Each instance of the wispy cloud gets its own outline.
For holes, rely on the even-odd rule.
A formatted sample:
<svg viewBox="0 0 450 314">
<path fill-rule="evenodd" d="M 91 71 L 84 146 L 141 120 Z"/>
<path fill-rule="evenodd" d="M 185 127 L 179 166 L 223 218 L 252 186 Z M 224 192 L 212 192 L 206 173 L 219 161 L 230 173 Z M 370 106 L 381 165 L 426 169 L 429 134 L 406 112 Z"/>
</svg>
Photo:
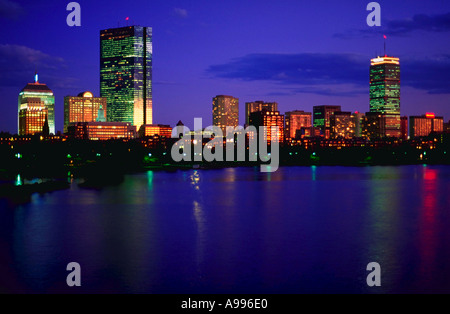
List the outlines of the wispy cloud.
<svg viewBox="0 0 450 314">
<path fill-rule="evenodd" d="M 209 75 L 216 78 L 235 79 L 243 81 L 263 81 L 272 82 L 282 87 L 283 93 L 308 93 L 331 96 L 349 96 L 367 92 L 369 79 L 369 57 L 356 54 L 342 54 L 300 53 L 298 54 L 252 54 L 239 58 L 234 59 L 227 63 L 218 65 L 212 65 L 206 70 Z M 432 59 L 414 60 L 402 59 L 402 86 L 408 86 L 434 93 L 450 93 L 450 55 Z"/>
<path fill-rule="evenodd" d="M 24 14 L 24 10 L 21 5 L 14 1 L 8 0 L 0 0 L 0 17 L 3 17 L 12 19 L 16 19 L 19 17 L 23 14 Z"/>
<path fill-rule="evenodd" d="M 440 33 L 449 32 L 450 30 L 450 13 L 443 14 L 433 15 L 418 14 L 409 19 L 389 20 L 380 28 L 356 30 L 350 30 L 345 33 L 340 33 L 334 34 L 334 37 L 345 39 L 359 37 L 368 37 L 376 33 L 383 33 L 395 36 L 405 36 L 417 31 Z"/>
<path fill-rule="evenodd" d="M 188 11 L 186 9 L 178 8 L 174 8 L 174 14 L 178 17 L 183 18 L 187 18 L 188 16 Z"/>
<path fill-rule="evenodd" d="M 73 85 L 73 80 L 66 75 L 64 75 L 64 70 L 67 69 L 67 64 L 63 58 L 52 56 L 41 51 L 24 46 L 4 44 L 0 46 L 0 86 L 4 87 L 24 85 L 27 82 L 33 81 L 32 80 L 35 69 L 44 74 L 48 78 L 52 78 L 52 80 L 47 82 L 60 86 L 59 85 L 68 83 L 68 85 Z"/>
</svg>

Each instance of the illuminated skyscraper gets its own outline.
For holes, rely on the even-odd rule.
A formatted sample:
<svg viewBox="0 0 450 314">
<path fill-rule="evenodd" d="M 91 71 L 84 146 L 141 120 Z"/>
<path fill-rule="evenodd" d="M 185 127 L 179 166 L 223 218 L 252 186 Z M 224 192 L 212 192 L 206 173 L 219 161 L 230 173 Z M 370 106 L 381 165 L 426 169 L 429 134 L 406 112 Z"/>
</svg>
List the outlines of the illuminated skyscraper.
<svg viewBox="0 0 450 314">
<path fill-rule="evenodd" d="M 239 124 L 239 99 L 231 96 L 220 95 L 213 98 L 213 125 L 221 128 L 224 136 L 226 136 L 226 128 L 231 127 L 236 128 Z"/>
<path fill-rule="evenodd" d="M 107 98 L 107 120 L 113 122 L 125 122 L 130 123 L 139 129 L 142 124 L 153 124 L 152 95 L 152 28 L 148 27 L 134 26 L 120 28 L 103 30 L 100 35 L 101 43 L 100 79 L 101 97 Z"/>
<path fill-rule="evenodd" d="M 49 128 L 50 133 L 55 134 L 55 98 L 53 93 L 51 89 L 45 84 L 39 83 L 39 77 L 37 73 L 35 75 L 35 82 L 27 84 L 22 90 L 19 95 L 18 102 L 18 112 L 20 117 L 20 111 L 24 109 L 29 109 L 29 113 L 32 112 L 36 113 L 36 110 L 42 111 L 40 105 L 44 106 L 47 111 Z M 19 135 L 26 135 L 21 133 L 20 120 L 18 129 Z M 22 131 L 29 128 L 27 128 L 22 124 Z M 30 109 L 28 108 L 29 104 L 32 104 Z M 42 132 L 42 128 L 41 130 L 38 132 Z"/>
<path fill-rule="evenodd" d="M 341 110 L 341 106 L 315 106 L 313 109 L 313 119 L 314 127 L 319 128 L 321 129 L 323 134 L 326 139 L 330 139 L 331 129 L 330 119 L 334 112 L 340 112 Z"/>
<path fill-rule="evenodd" d="M 312 113 L 296 110 L 298 111 L 286 112 L 285 117 L 285 138 L 295 139 L 301 137 L 302 131 L 306 131 L 312 127 Z M 307 131 L 310 133 L 310 130 Z"/>
<path fill-rule="evenodd" d="M 370 75 L 370 112 L 380 114 L 385 116 L 385 121 L 386 125 L 384 127 L 386 137 L 395 137 L 399 138 L 401 134 L 400 103 L 400 62 L 398 58 L 390 57 L 384 56 L 386 57 L 379 57 L 371 60 Z"/>
<path fill-rule="evenodd" d="M 251 112 L 252 113 L 261 111 L 265 110 L 270 111 L 278 111 L 278 103 L 275 102 L 271 103 L 267 103 L 263 101 L 256 101 L 254 102 L 250 102 L 246 103 L 246 125 L 249 125 L 249 120 Z"/>
<path fill-rule="evenodd" d="M 107 122 L 105 121 L 98 121 L 99 110 L 105 110 L 107 107 L 107 103 L 106 98 L 97 97 L 93 97 L 93 94 L 90 92 L 83 92 L 85 93 L 80 93 L 77 97 L 67 96 L 64 99 L 64 133 L 67 133 L 69 124 L 76 122 Z"/>
</svg>

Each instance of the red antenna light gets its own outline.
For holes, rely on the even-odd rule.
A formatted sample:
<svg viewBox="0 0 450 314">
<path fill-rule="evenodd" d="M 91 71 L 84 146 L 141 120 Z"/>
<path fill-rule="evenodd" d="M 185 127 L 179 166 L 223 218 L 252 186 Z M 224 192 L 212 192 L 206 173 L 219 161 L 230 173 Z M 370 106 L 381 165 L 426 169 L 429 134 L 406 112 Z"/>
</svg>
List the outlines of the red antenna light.
<svg viewBox="0 0 450 314">
<path fill-rule="evenodd" d="M 126 21 L 130 20 L 129 19 L 129 17 L 126 17 Z"/>
<path fill-rule="evenodd" d="M 384 35 L 384 39 L 387 39 L 387 37 L 388 36 Z"/>
</svg>

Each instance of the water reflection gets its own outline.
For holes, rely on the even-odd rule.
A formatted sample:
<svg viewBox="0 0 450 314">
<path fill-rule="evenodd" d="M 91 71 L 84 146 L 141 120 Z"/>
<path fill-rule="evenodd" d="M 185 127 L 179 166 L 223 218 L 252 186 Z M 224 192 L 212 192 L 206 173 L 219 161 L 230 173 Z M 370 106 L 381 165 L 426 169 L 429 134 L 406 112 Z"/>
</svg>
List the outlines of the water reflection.
<svg viewBox="0 0 450 314">
<path fill-rule="evenodd" d="M 401 192 L 400 180 L 401 172 L 399 168 L 391 167 L 374 167 L 369 170 L 371 173 L 371 180 L 367 181 L 370 189 L 368 192 L 370 211 L 369 209 L 365 230 L 367 231 L 365 242 L 369 248 L 366 261 L 363 261 L 364 266 L 370 263 L 375 262 L 380 264 L 385 274 L 389 273 L 389 276 L 383 277 L 385 286 L 392 286 L 397 280 L 396 276 L 401 273 L 398 268 L 399 266 L 398 234 L 402 229 L 399 219 L 399 213 L 401 206 L 399 199 Z M 389 177 L 389 180 L 384 178 Z"/>
<path fill-rule="evenodd" d="M 423 202 L 419 217 L 420 224 L 419 231 L 420 255 L 420 261 L 419 272 L 420 276 L 419 281 L 424 283 L 424 285 L 428 285 L 432 278 L 439 274 L 436 271 L 437 267 L 436 262 L 437 245 L 439 240 L 437 238 L 437 215 L 438 207 L 437 196 L 439 195 L 437 182 L 438 176 L 438 171 L 429 167 L 424 167 L 422 190 L 422 196 Z"/>
<path fill-rule="evenodd" d="M 367 292 L 365 268 L 369 262 L 380 262 L 383 272 L 383 292 L 402 292 L 412 284 L 418 290 L 436 288 L 449 291 L 450 270 L 445 264 L 449 261 L 448 244 L 450 240 L 448 205 L 449 167 L 408 167 L 378 167 L 356 168 L 328 167 L 302 167 L 282 168 L 271 176 L 259 173 L 259 168 L 237 168 L 218 170 L 196 170 L 167 173 L 157 171 L 127 176 L 121 185 L 107 187 L 99 191 L 83 189 L 74 184 L 71 189 L 42 196 L 34 195 L 31 203 L 11 211 L 11 220 L 0 220 L 1 254 L 13 262 L 15 275 L 34 292 L 59 291 L 56 282 L 65 285 L 65 266 L 74 260 L 82 265 L 84 280 L 83 292 L 186 293 L 244 293 L 351 292 Z"/>
</svg>

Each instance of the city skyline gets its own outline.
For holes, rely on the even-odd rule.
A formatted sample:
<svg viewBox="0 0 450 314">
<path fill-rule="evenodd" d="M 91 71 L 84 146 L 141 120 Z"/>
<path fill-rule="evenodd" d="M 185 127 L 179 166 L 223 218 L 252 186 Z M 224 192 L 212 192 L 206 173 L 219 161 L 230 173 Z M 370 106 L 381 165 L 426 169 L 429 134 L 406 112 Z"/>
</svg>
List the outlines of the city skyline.
<svg viewBox="0 0 450 314">
<path fill-rule="evenodd" d="M 209 118 L 211 96 L 218 94 L 229 94 L 241 99 L 240 121 L 244 121 L 243 103 L 263 99 L 268 102 L 279 102 L 281 113 L 296 110 L 310 111 L 314 105 L 342 105 L 342 110 L 367 112 L 369 104 L 368 89 L 368 60 L 374 57 L 376 49 L 381 52 L 383 44 L 382 32 L 388 35 L 388 54 L 400 57 L 402 61 L 402 115 L 420 115 L 426 112 L 434 112 L 447 120 L 449 116 L 448 93 L 445 86 L 447 59 L 441 57 L 450 51 L 447 41 L 418 47 L 417 39 L 426 41 L 428 37 L 436 38 L 446 36 L 449 6 L 441 3 L 429 7 L 413 2 L 403 10 L 399 10 L 399 2 L 389 3 L 382 2 L 384 26 L 378 29 L 361 31 L 364 27 L 365 8 L 344 3 L 344 9 L 339 12 L 346 16 L 358 15 L 333 30 L 324 27 L 301 36 L 302 41 L 309 49 L 299 48 L 297 43 L 287 44 L 285 38 L 294 30 L 277 16 L 273 21 L 277 26 L 270 31 L 280 33 L 279 39 L 283 44 L 276 49 L 250 48 L 256 39 L 248 38 L 244 43 L 243 36 L 237 36 L 230 46 L 237 47 L 232 54 L 225 54 L 231 49 L 209 50 L 208 65 L 204 65 L 196 59 L 197 65 L 193 72 L 194 62 L 187 62 L 187 58 L 177 59 L 178 50 L 172 45 L 197 50 L 209 41 L 198 40 L 187 46 L 185 40 L 166 32 L 168 25 L 157 18 L 151 21 L 144 19 L 138 10 L 130 9 L 130 22 L 110 11 L 94 23 L 91 18 L 101 4 L 89 5 L 82 2 L 84 23 L 77 29 L 53 29 L 55 39 L 73 34 L 73 41 L 83 34 L 92 49 L 77 50 L 76 58 L 72 53 L 58 60 L 55 53 L 45 50 L 38 41 L 30 38 L 28 32 L 22 40 L 30 44 L 28 49 L 7 33 L 0 50 L 10 60 L 10 49 L 25 53 L 26 58 L 16 66 L 2 64 L 9 76 L 8 82 L 4 84 L 5 78 L 0 78 L 2 92 L 7 95 L 2 101 L 7 117 L 0 119 L 0 130 L 15 133 L 10 125 L 11 115 L 9 107 L 11 91 L 18 92 L 17 87 L 27 82 L 18 82 L 18 78 L 31 75 L 36 66 L 43 80 L 54 90 L 56 97 L 56 130 L 62 130 L 63 98 L 68 95 L 76 95 L 83 90 L 92 90 L 95 96 L 99 96 L 98 75 L 91 61 L 98 64 L 98 31 L 117 19 L 122 20 L 122 26 L 127 23 L 152 26 L 156 37 L 155 58 L 155 123 L 172 125 L 179 119 L 190 125 L 195 117 Z M 197 14 L 203 16 L 208 8 L 218 15 L 223 6 L 215 4 L 214 8 L 207 7 L 200 9 L 199 3 L 189 4 L 184 16 L 174 9 L 183 4 L 171 2 L 157 8 L 178 28 L 180 23 L 190 23 Z M 284 63 L 298 65 L 300 70 L 308 62 L 312 74 L 310 82 L 305 82 L 306 78 L 284 71 L 285 67 L 280 60 L 280 55 L 284 55 Z M 324 19 L 330 17 L 330 13 L 321 11 L 313 5 L 299 6 L 289 2 L 286 7 L 295 8 L 300 15 L 313 12 L 322 14 Z M 329 66 L 332 60 L 338 68 L 343 61 L 350 61 L 348 70 L 354 77 L 336 77 L 336 69 Z M 279 77 L 264 78 L 264 73 L 255 73 L 254 68 L 263 62 L 269 63 L 265 70 L 269 76 L 280 69 Z M 429 17 L 429 22 L 418 22 L 414 27 L 406 22 L 421 12 Z M 325 33 L 333 39 L 323 47 L 317 47 L 317 42 L 311 36 L 326 38 Z M 237 35 L 235 28 L 228 31 L 220 24 L 214 27 L 223 36 Z M 7 29 L 18 21 L 2 15 L 0 22 Z M 260 8 L 260 16 L 268 16 L 271 5 L 264 2 Z M 184 71 L 190 71 L 196 76 L 174 75 L 175 64 L 177 71 L 183 71 L 180 61 L 184 66 Z M 289 96 L 286 92 L 290 84 L 298 86 L 300 90 Z M 65 38 L 54 51 L 58 52 L 70 46 Z M 74 64 L 88 62 L 92 65 L 75 68 L 67 64 L 67 59 Z M 238 16 L 249 12 L 250 4 L 244 3 Z M 428 26 L 434 22 L 441 23 L 442 29 L 437 31 Z M 400 31 L 391 21 L 403 21 L 404 29 Z M 85 79 L 81 85 L 79 77 L 68 84 L 62 84 L 77 75 Z M 60 21 L 50 18 L 48 26 L 41 25 L 37 27 L 49 27 Z M 25 16 L 33 5 L 22 6 Z M 66 68 L 63 75 L 57 76 L 63 63 Z M 311 19 L 305 18 L 300 22 L 315 25 Z M 177 78 L 175 82 L 163 81 L 167 77 Z M 258 39 L 262 35 L 260 31 L 252 30 Z M 198 84 L 198 71 L 202 71 L 199 79 L 207 84 Z M 320 84 L 329 88 L 328 92 L 320 89 Z M 116 3 L 110 3 L 109 10 L 116 8 Z M 426 66 L 429 71 L 417 76 Z M 97 37 L 95 44 L 92 39 L 93 35 Z M 329 83 L 323 76 L 330 76 Z M 285 9 L 280 8 L 283 14 L 287 14 Z M 62 10 L 62 18 L 67 14 Z M 421 57 L 423 62 L 415 62 Z M 408 54 L 404 53 L 408 46 Z"/>
</svg>

